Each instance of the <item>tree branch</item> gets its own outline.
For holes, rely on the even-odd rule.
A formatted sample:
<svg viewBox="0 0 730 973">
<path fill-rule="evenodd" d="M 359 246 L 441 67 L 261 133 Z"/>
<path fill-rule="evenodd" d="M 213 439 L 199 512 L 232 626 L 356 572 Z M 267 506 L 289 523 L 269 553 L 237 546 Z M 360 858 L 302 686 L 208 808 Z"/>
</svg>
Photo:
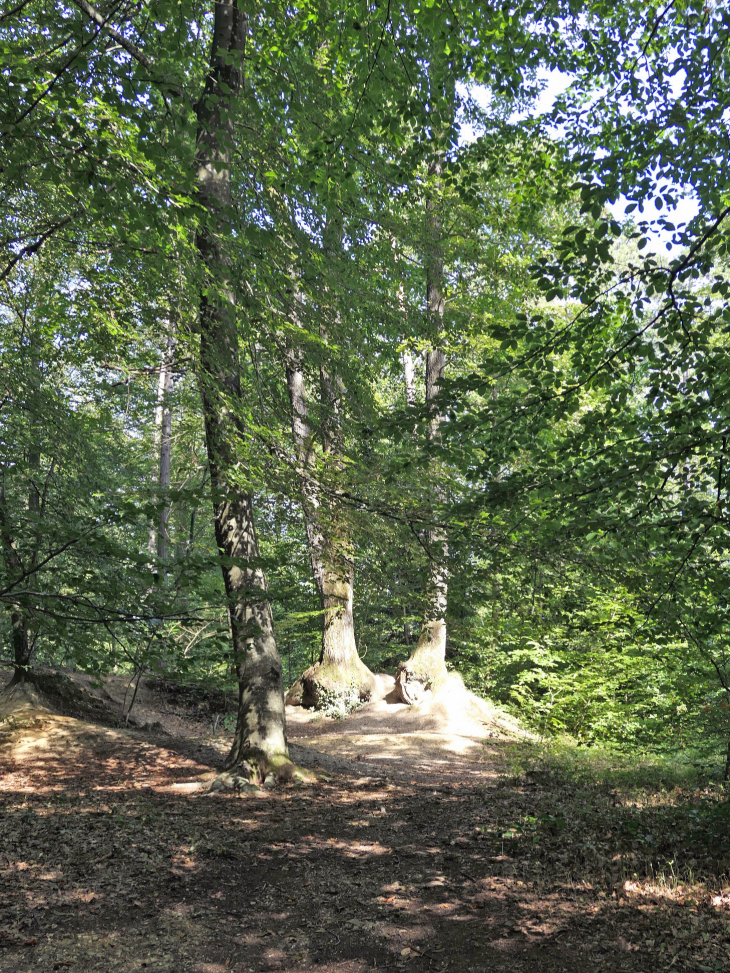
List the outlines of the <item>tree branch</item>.
<svg viewBox="0 0 730 973">
<path fill-rule="evenodd" d="M 37 252 L 47 240 L 55 233 L 67 225 L 84 212 L 84 208 L 82 207 L 55 224 L 45 232 L 33 243 L 27 245 L 14 255 L 0 274 L 0 282 L 4 281 L 8 276 L 16 264 L 20 262 L 23 258 Z"/>
<path fill-rule="evenodd" d="M 148 70 L 152 68 L 153 62 L 122 34 L 109 24 L 107 19 L 90 3 L 85 0 L 71 0 L 74 4 L 103 30 L 111 36 L 127 53 Z"/>
</svg>

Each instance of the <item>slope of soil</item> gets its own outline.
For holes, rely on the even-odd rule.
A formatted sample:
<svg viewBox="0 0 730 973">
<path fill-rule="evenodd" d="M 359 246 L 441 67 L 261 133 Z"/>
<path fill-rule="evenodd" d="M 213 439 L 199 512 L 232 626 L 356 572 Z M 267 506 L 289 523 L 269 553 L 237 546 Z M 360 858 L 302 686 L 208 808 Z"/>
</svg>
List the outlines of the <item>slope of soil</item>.
<svg viewBox="0 0 730 973">
<path fill-rule="evenodd" d="M 0 973 L 41 973 L 49 970 L 232 973 L 315 970 L 325 972 L 391 969 L 415 972 L 725 970 L 730 958 L 730 899 L 724 886 L 730 848 L 710 823 L 724 805 L 703 794 L 638 803 L 597 783 L 550 779 L 546 774 L 503 775 L 505 755 L 532 744 L 508 742 L 509 727 L 497 713 L 462 696 L 458 705 L 433 698 L 416 714 L 391 704 L 385 682 L 381 697 L 347 719 L 334 723 L 292 710 L 289 721 L 295 759 L 322 766 L 321 782 L 313 786 L 287 785 L 253 794 L 210 794 L 206 790 L 230 741 L 214 731 L 215 717 L 145 688 L 146 723 L 155 728 L 131 730 L 55 713 L 32 699 L 6 707 L 0 737 Z M 675 882 L 649 874 L 650 856 L 675 860 Z M 111 718 L 118 719 L 118 689 L 104 685 Z M 679 867 L 694 860 L 693 882 Z"/>
<path fill-rule="evenodd" d="M 288 738 L 319 753 L 321 764 L 325 753 L 329 766 L 353 770 L 364 761 L 369 772 L 400 779 L 417 775 L 419 779 L 456 780 L 460 777 L 479 779 L 493 772 L 489 750 L 484 745 L 486 740 L 527 736 L 511 718 L 466 690 L 460 678 L 452 673 L 448 682 L 437 695 L 427 692 L 417 706 L 412 707 L 398 701 L 393 676 L 376 675 L 376 690 L 371 701 L 342 720 L 325 719 L 313 711 L 287 707 Z"/>
</svg>

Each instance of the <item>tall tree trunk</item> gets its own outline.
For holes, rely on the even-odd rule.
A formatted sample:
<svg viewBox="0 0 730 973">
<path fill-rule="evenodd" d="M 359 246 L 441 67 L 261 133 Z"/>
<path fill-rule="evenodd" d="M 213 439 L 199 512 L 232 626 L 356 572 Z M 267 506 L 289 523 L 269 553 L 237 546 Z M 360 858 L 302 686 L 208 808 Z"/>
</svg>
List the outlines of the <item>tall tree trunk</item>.
<svg viewBox="0 0 730 973">
<path fill-rule="evenodd" d="M 412 352 L 406 346 L 400 355 L 403 368 L 403 374 L 405 398 L 407 407 L 412 408 L 416 402 L 415 376 Z M 407 315 L 406 298 L 404 284 L 399 282 L 397 292 L 398 306 L 401 320 L 407 333 Z M 399 262 L 398 253 L 394 237 L 391 241 L 394 264 L 397 268 Z"/>
<path fill-rule="evenodd" d="M 33 539 L 25 558 L 26 569 L 16 539 L 12 536 L 4 481 L 0 487 L 0 531 L 5 562 L 8 573 L 20 578 L 28 573 L 22 587 L 29 589 L 34 588 L 35 577 L 33 570 L 38 562 L 41 542 L 41 521 L 48 480 L 42 496 L 40 486 L 41 464 L 41 429 L 37 418 L 40 414 L 38 402 L 33 402 L 33 397 L 39 394 L 42 381 L 42 373 L 39 349 L 31 326 L 30 337 L 26 350 L 29 359 L 30 397 L 23 407 L 28 419 L 29 441 L 25 454 L 27 482 L 27 508 L 30 524 L 30 535 Z M 14 675 L 14 682 L 24 679 L 30 667 L 33 645 L 30 635 L 27 609 L 21 604 L 17 603 L 10 606 Z M 55 461 L 51 465 L 48 478 L 52 475 Z"/>
<path fill-rule="evenodd" d="M 155 419 L 155 451 L 159 458 L 158 475 L 158 487 L 159 495 L 163 502 L 159 512 L 156 526 L 153 521 L 150 525 L 148 546 L 150 554 L 163 560 L 168 556 L 169 538 L 168 529 L 170 513 L 169 493 L 171 472 L 172 416 L 170 402 L 170 395 L 172 387 L 172 360 L 174 348 L 174 338 L 170 334 L 167 340 L 159 375 Z"/>
<path fill-rule="evenodd" d="M 291 422 L 299 469 L 300 487 L 310 561 L 322 612 L 322 639 L 319 661 L 305 672 L 288 696 L 289 701 L 320 707 L 335 697 L 354 696 L 362 700 L 368 698 L 374 686 L 374 676 L 359 657 L 355 638 L 353 609 L 354 597 L 354 563 L 349 549 L 346 525 L 335 509 L 323 510 L 316 478 L 314 440 L 310 426 L 301 348 L 289 347 L 287 359 L 287 380 L 291 409 Z M 322 421 L 322 452 L 337 464 L 340 434 L 339 397 L 342 393 L 342 383 L 323 366 L 320 370 Z M 296 291 L 292 290 L 292 320 L 297 320 Z"/>
<path fill-rule="evenodd" d="M 26 611 L 20 603 L 10 604 L 12 658 L 15 669 L 14 682 L 23 679 L 29 667 L 32 653 L 32 645 L 29 635 Z M 23 562 L 10 526 L 4 481 L 0 486 L 0 537 L 6 574 L 9 577 L 22 578 L 25 573 Z M 31 506 L 35 486 L 31 484 L 28 500 Z M 30 577 L 26 583 L 29 587 L 31 582 Z"/>
<path fill-rule="evenodd" d="M 249 486 L 240 481 L 240 460 L 246 437 L 240 418 L 241 393 L 235 294 L 231 279 L 232 264 L 226 243 L 231 199 L 231 159 L 234 136 L 233 121 L 235 101 L 242 88 L 243 56 L 248 25 L 246 16 L 235 0 L 216 0 L 210 69 L 197 110 L 199 124 L 196 153 L 199 200 L 207 213 L 196 240 L 206 277 L 199 318 L 200 344 L 199 372 L 214 508 L 215 533 L 228 600 L 233 646 L 239 684 L 239 707 L 234 741 L 227 762 L 229 767 L 244 765 L 266 767 L 287 754 L 282 667 L 275 641 L 266 577 L 258 563 L 259 553 Z"/>
<path fill-rule="evenodd" d="M 448 553 L 447 541 L 443 530 L 433 527 L 426 532 L 425 545 L 429 553 L 428 577 L 426 586 L 427 604 L 418 641 L 408 660 L 400 664 L 396 677 L 396 690 L 401 701 L 410 704 L 417 702 L 425 690 L 437 686 L 446 676 L 445 656 L 446 650 L 446 619 L 448 580 L 446 561 Z M 441 223 L 437 198 L 443 167 L 443 156 L 438 152 L 429 164 L 429 174 L 434 182 L 434 191 L 426 202 L 427 251 L 426 255 L 427 315 L 434 347 L 427 353 L 425 398 L 428 415 L 427 439 L 432 444 L 437 441 L 442 420 L 436 402 L 444 376 L 445 352 L 440 346 L 445 308 L 444 293 L 444 266 L 441 243 Z M 439 486 L 437 471 L 432 460 L 429 472 L 433 481 L 433 496 L 438 501 L 443 499 L 443 492 Z"/>
</svg>

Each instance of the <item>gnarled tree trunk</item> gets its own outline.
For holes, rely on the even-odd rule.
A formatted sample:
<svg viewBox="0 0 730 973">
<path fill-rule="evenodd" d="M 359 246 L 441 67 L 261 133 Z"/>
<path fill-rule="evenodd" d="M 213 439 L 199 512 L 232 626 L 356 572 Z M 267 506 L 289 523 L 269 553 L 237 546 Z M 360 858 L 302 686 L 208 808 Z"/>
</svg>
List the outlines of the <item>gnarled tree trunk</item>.
<svg viewBox="0 0 730 973">
<path fill-rule="evenodd" d="M 207 214 L 197 234 L 197 245 L 206 276 L 199 318 L 200 344 L 199 371 L 214 508 L 215 531 L 229 608 L 234 653 L 239 683 L 239 708 L 234 740 L 227 766 L 244 768 L 244 776 L 257 777 L 282 761 L 287 755 L 282 668 L 275 641 L 266 577 L 257 562 L 259 555 L 250 489 L 241 479 L 240 459 L 246 436 L 240 417 L 241 393 L 235 294 L 231 279 L 231 261 L 226 242 L 231 201 L 231 164 L 235 102 L 242 86 L 242 69 L 248 19 L 235 0 L 216 0 L 210 69 L 197 110 L 199 123 L 196 152 L 199 199 Z"/>
</svg>

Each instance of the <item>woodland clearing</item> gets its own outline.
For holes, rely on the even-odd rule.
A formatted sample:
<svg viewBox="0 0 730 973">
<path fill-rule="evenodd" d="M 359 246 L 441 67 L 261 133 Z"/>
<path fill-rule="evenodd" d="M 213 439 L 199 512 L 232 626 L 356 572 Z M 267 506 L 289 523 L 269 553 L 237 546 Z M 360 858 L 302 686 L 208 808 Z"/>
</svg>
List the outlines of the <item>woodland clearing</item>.
<svg viewBox="0 0 730 973">
<path fill-rule="evenodd" d="M 250 793 L 207 793 L 230 739 L 210 715 L 208 699 L 141 686 L 134 716 L 146 725 L 125 729 L 118 720 L 125 679 L 106 676 L 102 689 L 78 674 L 77 716 L 64 716 L 31 699 L 6 705 L 1 732 L 0 971 L 88 970 L 223 973 L 230 971 L 408 969 L 414 971 L 523 970 L 726 970 L 730 955 L 730 912 L 726 808 L 717 789 L 634 785 L 596 773 L 568 772 L 545 756 L 536 740 L 509 738 L 496 715 L 479 740 L 461 702 L 456 713 L 431 701 L 419 715 L 382 697 L 341 721 L 291 709 L 288 723 L 293 757 L 319 772 L 314 785 L 286 784 Z M 106 698 L 107 724 L 82 718 L 80 698 Z"/>
</svg>

